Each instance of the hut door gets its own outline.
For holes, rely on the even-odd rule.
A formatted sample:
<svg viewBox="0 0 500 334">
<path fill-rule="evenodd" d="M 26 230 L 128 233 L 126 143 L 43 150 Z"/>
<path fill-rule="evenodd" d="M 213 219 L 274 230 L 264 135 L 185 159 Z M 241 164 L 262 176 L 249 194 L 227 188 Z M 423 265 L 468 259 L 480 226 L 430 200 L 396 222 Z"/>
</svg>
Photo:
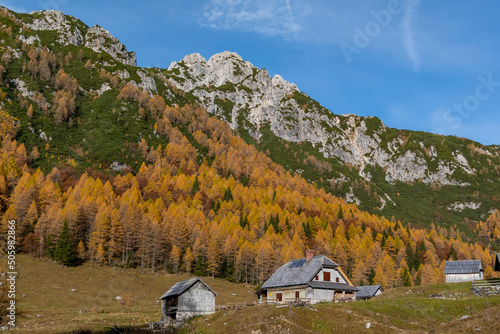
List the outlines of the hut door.
<svg viewBox="0 0 500 334">
<path fill-rule="evenodd" d="M 299 291 L 295 291 L 295 299 L 298 300 L 300 299 L 300 292 Z"/>
<path fill-rule="evenodd" d="M 282 300 L 282 293 L 278 293 L 277 292 L 276 297 L 277 302 L 281 302 Z"/>
</svg>

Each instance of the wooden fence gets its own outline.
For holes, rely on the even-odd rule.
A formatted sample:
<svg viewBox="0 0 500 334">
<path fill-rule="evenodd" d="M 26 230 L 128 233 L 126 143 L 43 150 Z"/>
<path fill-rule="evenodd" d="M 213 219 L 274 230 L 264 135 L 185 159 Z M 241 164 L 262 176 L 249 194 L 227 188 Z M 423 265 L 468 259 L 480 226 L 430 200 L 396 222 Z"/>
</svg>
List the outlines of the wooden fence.
<svg viewBox="0 0 500 334">
<path fill-rule="evenodd" d="M 259 305 L 257 301 L 253 302 L 251 302 L 243 301 L 245 302 L 229 303 L 218 305 L 215 307 L 216 311 L 221 310 L 236 309 L 240 309 L 244 307 Z"/>
<path fill-rule="evenodd" d="M 290 304 L 299 302 L 305 304 L 310 304 L 311 300 L 310 298 L 302 298 L 298 299 L 292 298 L 286 298 L 280 302 L 274 299 L 270 300 L 265 299 L 261 301 L 247 302 L 248 301 L 233 303 L 220 304 L 215 307 L 216 311 L 220 310 L 239 309 L 250 306 L 269 305 Z"/>
</svg>

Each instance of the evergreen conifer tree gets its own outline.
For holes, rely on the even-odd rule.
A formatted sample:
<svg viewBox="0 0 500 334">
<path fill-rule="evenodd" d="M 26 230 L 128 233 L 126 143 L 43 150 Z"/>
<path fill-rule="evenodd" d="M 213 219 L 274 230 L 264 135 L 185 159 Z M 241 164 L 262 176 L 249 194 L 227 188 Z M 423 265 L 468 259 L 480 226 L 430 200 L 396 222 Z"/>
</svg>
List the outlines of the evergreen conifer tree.
<svg viewBox="0 0 500 334">
<path fill-rule="evenodd" d="M 401 279 L 403 286 L 411 286 L 411 278 L 410 274 L 406 268 L 405 266 L 401 274 Z"/>
<path fill-rule="evenodd" d="M 376 274 L 374 269 L 372 268 L 374 267 L 372 267 L 369 272 L 367 276 L 368 280 L 368 284 L 370 285 L 374 284 L 374 282 L 375 274 Z"/>
<path fill-rule="evenodd" d="M 54 259 L 54 253 L 56 245 L 55 245 L 54 241 L 55 235 L 52 234 L 48 236 L 46 243 L 46 250 L 47 254 L 50 258 Z"/>
<path fill-rule="evenodd" d="M 340 208 L 339 206 L 339 210 L 337 214 L 337 218 L 339 219 L 343 219 L 344 217 L 343 211 L 341 206 Z"/>
<path fill-rule="evenodd" d="M 192 197 L 193 196 L 200 190 L 200 183 L 198 179 L 198 176 L 196 176 L 192 186 L 191 193 Z"/>
<path fill-rule="evenodd" d="M 415 255 L 414 255 L 411 243 L 410 241 L 406 247 L 406 259 L 408 266 L 411 272 L 411 269 L 418 269 L 418 266 L 416 266 L 415 261 Z"/>
<path fill-rule="evenodd" d="M 65 265 L 69 265 L 73 263 L 75 259 L 75 255 L 72 249 L 68 223 L 69 222 L 65 221 L 62 229 L 56 246 L 54 252 L 54 260 L 61 263 Z"/>
<path fill-rule="evenodd" d="M 452 244 L 450 251 L 448 255 L 448 260 L 458 260 L 458 257 L 455 250 L 453 245 Z"/>
<path fill-rule="evenodd" d="M 420 286 L 421 284 L 421 277 L 420 273 L 418 273 L 415 279 L 415 286 Z"/>
</svg>

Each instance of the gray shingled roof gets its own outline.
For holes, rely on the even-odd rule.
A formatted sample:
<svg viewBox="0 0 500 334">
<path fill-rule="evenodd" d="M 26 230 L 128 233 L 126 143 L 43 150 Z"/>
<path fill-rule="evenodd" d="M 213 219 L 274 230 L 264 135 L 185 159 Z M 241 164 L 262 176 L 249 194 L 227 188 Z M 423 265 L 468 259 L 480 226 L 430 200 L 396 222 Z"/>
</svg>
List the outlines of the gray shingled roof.
<svg viewBox="0 0 500 334">
<path fill-rule="evenodd" d="M 316 289 L 320 289 L 339 290 L 354 291 L 358 291 L 358 288 L 345 283 L 340 283 L 324 281 L 312 281 L 307 285 L 309 286 Z"/>
<path fill-rule="evenodd" d="M 357 287 L 359 291 L 357 292 L 356 293 L 355 297 L 358 298 L 370 298 L 375 296 L 375 293 L 382 287 L 379 285 L 370 285 L 368 286 L 359 286 Z"/>
<path fill-rule="evenodd" d="M 166 299 L 164 298 L 178 296 L 182 294 L 199 281 L 203 284 L 211 291 L 216 295 L 217 295 L 209 286 L 198 277 L 197 277 L 186 280 L 178 282 L 167 291 L 161 298 L 162 299 Z"/>
<path fill-rule="evenodd" d="M 304 285 L 310 282 L 322 267 L 336 268 L 338 265 L 323 255 L 312 257 L 312 259 L 308 262 L 304 258 L 290 261 L 279 268 L 275 272 L 262 286 L 259 290 L 275 287 L 293 286 L 300 285 Z"/>
<path fill-rule="evenodd" d="M 465 260 L 461 261 L 446 261 L 444 271 L 445 274 L 465 274 L 478 273 L 483 270 L 480 260 Z"/>
</svg>

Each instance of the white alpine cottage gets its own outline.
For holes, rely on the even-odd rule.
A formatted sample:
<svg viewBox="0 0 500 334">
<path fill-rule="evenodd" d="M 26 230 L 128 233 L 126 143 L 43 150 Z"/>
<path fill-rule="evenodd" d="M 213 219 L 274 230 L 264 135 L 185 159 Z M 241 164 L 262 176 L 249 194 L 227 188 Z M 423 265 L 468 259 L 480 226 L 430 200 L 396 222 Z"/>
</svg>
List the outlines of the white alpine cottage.
<svg viewBox="0 0 500 334">
<path fill-rule="evenodd" d="M 484 277 L 484 273 L 481 262 L 480 260 L 464 260 L 462 261 L 446 261 L 445 264 L 444 272 L 446 276 L 446 283 L 469 282 L 467 281 L 482 280 Z"/>
<path fill-rule="evenodd" d="M 314 256 L 314 250 L 307 250 L 305 258 L 290 261 L 279 268 L 275 272 L 262 286 L 256 293 L 260 302 L 270 302 L 283 303 L 291 301 L 298 300 L 314 303 L 326 301 L 335 301 L 345 299 L 354 299 L 354 293 L 358 290 L 349 280 L 337 264 L 325 256 Z"/>
</svg>

